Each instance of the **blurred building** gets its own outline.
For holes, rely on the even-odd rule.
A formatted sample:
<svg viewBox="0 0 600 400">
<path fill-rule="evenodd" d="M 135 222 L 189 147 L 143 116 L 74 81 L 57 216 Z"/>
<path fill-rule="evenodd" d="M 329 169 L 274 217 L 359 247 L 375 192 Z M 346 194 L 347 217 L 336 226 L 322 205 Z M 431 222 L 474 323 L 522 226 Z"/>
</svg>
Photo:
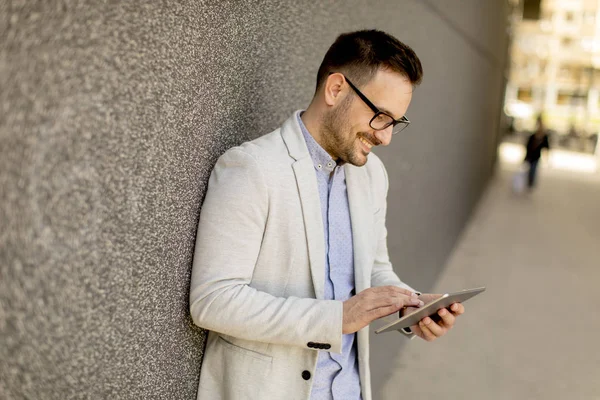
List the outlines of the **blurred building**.
<svg viewBox="0 0 600 400">
<path fill-rule="evenodd" d="M 600 0 L 512 0 L 513 5 L 511 59 L 505 102 L 505 112 L 515 118 L 515 129 L 520 130 L 530 130 L 534 128 L 535 117 L 542 112 L 547 125 L 559 135 L 571 133 L 572 136 L 587 137 L 595 135 L 600 128 Z"/>
</svg>

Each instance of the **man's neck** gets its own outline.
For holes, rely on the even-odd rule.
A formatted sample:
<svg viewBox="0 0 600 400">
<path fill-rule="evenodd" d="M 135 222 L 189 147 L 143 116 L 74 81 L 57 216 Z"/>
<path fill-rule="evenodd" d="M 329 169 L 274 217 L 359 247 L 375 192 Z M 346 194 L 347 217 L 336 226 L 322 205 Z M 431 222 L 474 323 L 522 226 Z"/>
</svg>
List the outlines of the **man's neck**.
<svg viewBox="0 0 600 400">
<path fill-rule="evenodd" d="M 307 110 L 300 116 L 305 126 L 309 133 L 320 146 L 329 153 L 334 160 L 338 159 L 330 153 L 325 145 L 325 141 L 323 139 L 323 134 L 320 128 L 320 124 L 321 116 L 313 109 L 309 106 Z"/>
</svg>

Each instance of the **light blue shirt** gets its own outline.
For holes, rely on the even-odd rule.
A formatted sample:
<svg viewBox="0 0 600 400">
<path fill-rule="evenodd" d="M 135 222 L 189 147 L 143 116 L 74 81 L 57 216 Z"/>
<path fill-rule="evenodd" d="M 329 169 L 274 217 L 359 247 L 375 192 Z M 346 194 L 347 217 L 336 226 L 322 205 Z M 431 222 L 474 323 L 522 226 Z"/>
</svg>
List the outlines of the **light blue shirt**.
<svg viewBox="0 0 600 400">
<path fill-rule="evenodd" d="M 344 168 L 338 165 L 331 157 L 313 138 L 301 120 L 299 113 L 298 120 L 310 154 L 314 163 L 320 198 L 325 242 L 325 260 L 324 293 L 325 299 L 344 301 L 354 295 L 355 286 L 352 231 Z M 336 354 L 320 350 L 312 388 L 311 400 L 357 400 L 361 400 L 360 381 L 357 359 L 357 350 L 355 342 L 356 334 L 347 334 L 342 337 L 342 354 Z"/>
</svg>

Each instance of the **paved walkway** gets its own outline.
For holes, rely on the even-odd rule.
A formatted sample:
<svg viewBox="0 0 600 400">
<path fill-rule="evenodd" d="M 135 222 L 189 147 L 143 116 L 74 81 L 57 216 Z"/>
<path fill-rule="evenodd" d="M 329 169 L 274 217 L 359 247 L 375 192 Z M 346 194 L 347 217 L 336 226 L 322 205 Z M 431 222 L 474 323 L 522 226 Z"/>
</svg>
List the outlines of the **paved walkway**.
<svg viewBox="0 0 600 400">
<path fill-rule="evenodd" d="M 391 376 L 380 389 L 377 399 L 442 399 L 446 400 L 461 399 L 529 399 L 560 400 L 600 399 L 600 175 L 543 169 L 539 190 L 528 195 L 515 197 L 509 189 L 512 166 L 504 163 L 488 189 L 434 289 L 439 292 L 450 291 L 479 286 L 487 286 L 487 291 L 466 303 L 467 312 L 449 335 L 432 344 L 416 339 L 401 347 L 396 356 L 392 350 L 388 356 L 394 358 Z M 372 360 L 373 374 L 384 374 L 376 360 Z"/>
</svg>

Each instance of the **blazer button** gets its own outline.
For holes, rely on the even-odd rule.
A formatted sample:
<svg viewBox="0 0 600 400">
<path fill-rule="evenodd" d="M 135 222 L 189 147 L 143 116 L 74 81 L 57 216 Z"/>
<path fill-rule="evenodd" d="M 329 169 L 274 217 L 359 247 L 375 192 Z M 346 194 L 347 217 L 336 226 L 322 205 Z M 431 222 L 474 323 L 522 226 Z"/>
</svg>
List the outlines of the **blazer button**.
<svg viewBox="0 0 600 400">
<path fill-rule="evenodd" d="M 324 344 L 323 347 L 323 349 L 330 349 L 331 347 L 331 345 L 329 344 Z"/>
<path fill-rule="evenodd" d="M 315 348 L 315 343 L 311 342 L 308 342 L 307 345 L 309 348 Z"/>
<path fill-rule="evenodd" d="M 302 373 L 302 378 L 305 380 L 309 380 L 311 378 L 311 374 L 308 370 L 304 370 Z"/>
</svg>

